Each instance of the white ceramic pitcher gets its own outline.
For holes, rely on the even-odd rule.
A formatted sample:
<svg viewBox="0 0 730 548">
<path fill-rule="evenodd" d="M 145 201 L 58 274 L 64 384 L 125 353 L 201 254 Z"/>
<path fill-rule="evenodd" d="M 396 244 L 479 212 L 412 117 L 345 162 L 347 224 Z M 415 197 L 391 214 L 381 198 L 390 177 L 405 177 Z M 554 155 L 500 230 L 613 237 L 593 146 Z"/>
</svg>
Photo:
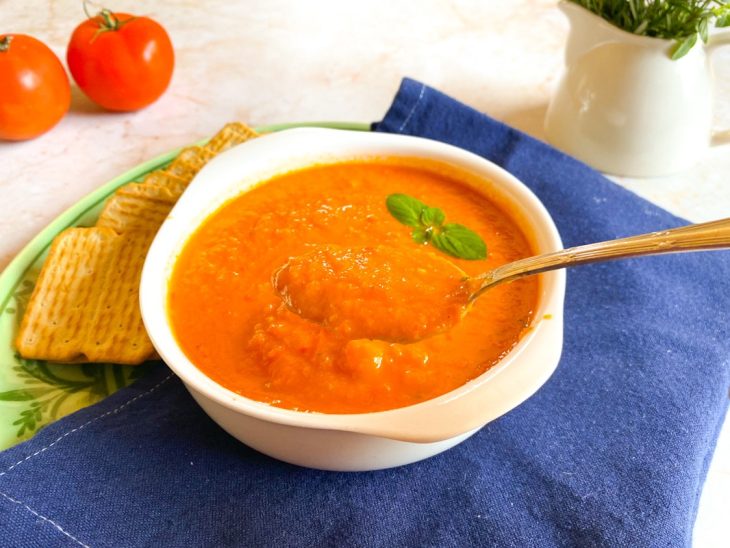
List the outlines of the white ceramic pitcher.
<svg viewBox="0 0 730 548">
<path fill-rule="evenodd" d="M 710 145 L 712 136 L 712 79 L 709 55 L 714 47 L 730 43 L 730 31 L 714 33 L 706 46 L 699 41 L 685 56 L 677 60 L 669 58 L 674 41 L 635 35 L 620 29 L 579 5 L 564 1 L 559 5 L 572 24 L 565 55 L 566 68 L 548 108 L 545 125 L 548 140 L 557 147 L 602 171 L 617 175 L 644 177 L 665 175 L 681 171 L 692 166 Z"/>
</svg>

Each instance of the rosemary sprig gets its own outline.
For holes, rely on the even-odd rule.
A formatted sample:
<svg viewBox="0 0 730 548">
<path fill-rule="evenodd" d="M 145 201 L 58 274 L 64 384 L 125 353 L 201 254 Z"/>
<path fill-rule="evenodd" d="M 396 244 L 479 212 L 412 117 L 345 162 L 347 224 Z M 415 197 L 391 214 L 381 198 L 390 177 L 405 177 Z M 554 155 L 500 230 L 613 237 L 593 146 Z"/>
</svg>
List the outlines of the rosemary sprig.
<svg viewBox="0 0 730 548">
<path fill-rule="evenodd" d="M 638 35 L 674 40 L 674 45 L 671 51 L 671 59 L 678 59 L 687 54 L 699 39 L 706 43 L 709 36 L 709 30 L 712 26 L 720 27 L 730 26 L 730 3 L 726 0 L 569 0 L 597 14 L 609 22 L 622 29 Z"/>
</svg>

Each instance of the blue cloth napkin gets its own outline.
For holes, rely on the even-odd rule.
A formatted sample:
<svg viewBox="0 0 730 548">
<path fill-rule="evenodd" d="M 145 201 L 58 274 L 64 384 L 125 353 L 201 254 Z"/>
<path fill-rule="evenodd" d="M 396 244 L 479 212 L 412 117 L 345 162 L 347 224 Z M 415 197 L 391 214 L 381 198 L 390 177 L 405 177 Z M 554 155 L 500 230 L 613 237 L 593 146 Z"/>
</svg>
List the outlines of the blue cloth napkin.
<svg viewBox="0 0 730 548">
<path fill-rule="evenodd" d="M 30 441 L 0 454 L 0 544 L 4 546 L 557 546 L 688 546 L 700 491 L 728 401 L 730 342 L 727 314 L 730 309 L 730 256 L 726 251 L 638 259 L 582 267 L 568 273 L 564 354 L 557 372 L 535 396 L 455 448 L 429 460 L 387 471 L 345 474 L 307 470 L 272 460 L 233 440 L 206 417 L 163 364 L 133 386 L 46 428 Z M 376 131 L 404 133 L 450 142 L 491 159 L 519 177 L 535 191 L 553 215 L 567 246 L 677 226 L 684 222 L 615 185 L 586 166 L 417 82 L 405 80 L 384 120 L 374 126 Z"/>
</svg>

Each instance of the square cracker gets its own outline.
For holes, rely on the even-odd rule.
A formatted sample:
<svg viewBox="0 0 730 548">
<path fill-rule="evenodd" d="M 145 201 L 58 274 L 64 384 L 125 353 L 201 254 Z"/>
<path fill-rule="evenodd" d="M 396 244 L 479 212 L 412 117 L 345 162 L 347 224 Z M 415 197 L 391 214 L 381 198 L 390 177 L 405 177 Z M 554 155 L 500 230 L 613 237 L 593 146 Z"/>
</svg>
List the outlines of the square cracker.
<svg viewBox="0 0 730 548">
<path fill-rule="evenodd" d="M 231 147 L 259 136 L 260 134 L 244 124 L 237 122 L 233 122 L 226 125 L 206 143 L 204 148 L 215 155 Z"/>
<path fill-rule="evenodd" d="M 157 230 L 197 172 L 221 150 L 257 136 L 253 130 L 240 123 L 233 123 L 227 125 L 213 137 L 209 143 L 213 143 L 213 148 L 193 146 L 183 149 L 167 169 L 155 171 L 147 176 L 142 183 L 130 183 L 119 188 L 107 202 L 97 222 L 97 226 L 112 228 L 118 233 L 134 230 Z"/>
<path fill-rule="evenodd" d="M 165 186 L 151 184 L 146 183 L 130 183 L 119 188 L 106 203 L 95 226 L 110 228 L 121 234 L 132 230 L 157 231 L 180 196 Z"/>
<path fill-rule="evenodd" d="M 179 198 L 190 183 L 190 180 L 166 172 L 162 170 L 157 170 L 147 175 L 144 180 L 143 183 L 156 186 L 161 186 L 166 188 L 175 196 Z"/>
<path fill-rule="evenodd" d="M 170 174 L 177 176 L 190 181 L 207 162 L 215 156 L 215 153 L 198 146 L 194 146 L 183 149 L 171 163 L 165 171 Z"/>
<path fill-rule="evenodd" d="M 112 362 L 128 364 L 138 364 L 153 356 L 154 349 L 144 329 L 138 302 L 138 293 L 141 269 L 154 232 L 135 231 L 120 235 L 110 228 L 68 228 L 54 240 L 24 315 L 16 340 L 16 345 L 22 357 L 63 362 Z"/>
</svg>

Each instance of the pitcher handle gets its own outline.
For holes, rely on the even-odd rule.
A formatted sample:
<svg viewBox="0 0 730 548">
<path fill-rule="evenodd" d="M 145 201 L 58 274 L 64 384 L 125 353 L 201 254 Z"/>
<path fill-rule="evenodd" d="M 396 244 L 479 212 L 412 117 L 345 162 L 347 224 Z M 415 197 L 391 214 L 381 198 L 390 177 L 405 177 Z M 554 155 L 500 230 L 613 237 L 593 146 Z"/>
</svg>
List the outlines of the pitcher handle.
<svg viewBox="0 0 730 548">
<path fill-rule="evenodd" d="M 710 56 L 714 53 L 717 48 L 724 46 L 730 45 L 730 28 L 727 28 L 717 31 L 710 35 L 707 46 L 705 46 L 707 54 Z M 711 141 L 711 146 L 718 146 L 728 144 L 730 144 L 730 129 L 723 130 L 713 130 Z"/>
</svg>

